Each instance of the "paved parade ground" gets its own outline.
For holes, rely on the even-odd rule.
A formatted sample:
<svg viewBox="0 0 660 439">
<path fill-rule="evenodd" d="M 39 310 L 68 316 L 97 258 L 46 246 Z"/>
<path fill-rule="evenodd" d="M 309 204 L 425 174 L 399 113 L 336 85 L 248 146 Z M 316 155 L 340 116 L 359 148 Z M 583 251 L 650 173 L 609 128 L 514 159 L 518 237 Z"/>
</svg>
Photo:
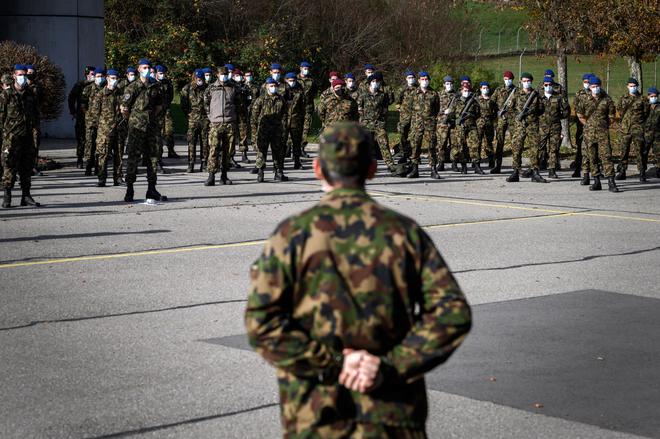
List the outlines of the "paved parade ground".
<svg viewBox="0 0 660 439">
<path fill-rule="evenodd" d="M 258 184 L 248 169 L 232 170 L 233 186 L 203 187 L 206 173 L 185 174 L 186 159 L 164 161 L 170 174 L 159 176 L 158 190 L 170 200 L 159 205 L 141 205 L 146 189 L 145 173 L 138 175 L 135 204 L 123 203 L 124 187 L 97 188 L 95 179 L 74 168 L 75 152 L 70 141 L 45 141 L 43 152 L 66 166 L 34 178 L 32 194 L 43 207 L 0 210 L 0 438 L 104 438 L 127 437 L 218 438 L 279 438 L 278 393 L 273 369 L 247 347 L 243 319 L 250 264 L 260 252 L 264 240 L 282 219 L 315 203 L 321 194 L 307 161 L 305 170 L 293 171 L 287 161 L 289 182 Z M 450 361 L 427 376 L 430 403 L 428 429 L 430 438 L 589 438 L 660 437 L 660 178 L 641 185 L 634 177 L 620 184 L 622 193 L 590 192 L 565 170 L 550 184 L 505 183 L 506 174 L 481 176 L 444 172 L 440 181 L 430 180 L 428 166 L 422 166 L 422 179 L 386 178 L 381 164 L 380 176 L 367 188 L 378 201 L 412 217 L 426 228 L 457 278 L 474 310 L 474 329 Z M 177 152 L 184 154 L 185 146 L 179 141 Z M 273 182 L 270 167 L 265 178 Z"/>
</svg>

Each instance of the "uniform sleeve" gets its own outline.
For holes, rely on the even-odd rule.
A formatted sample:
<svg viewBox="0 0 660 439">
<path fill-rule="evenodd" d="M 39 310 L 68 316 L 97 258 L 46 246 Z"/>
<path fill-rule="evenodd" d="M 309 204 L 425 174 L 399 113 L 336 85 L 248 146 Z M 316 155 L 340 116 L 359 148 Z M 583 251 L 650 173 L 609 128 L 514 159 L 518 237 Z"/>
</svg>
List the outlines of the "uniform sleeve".
<svg viewBox="0 0 660 439">
<path fill-rule="evenodd" d="M 68 105 L 70 114 L 73 115 L 76 113 L 76 106 L 75 106 L 77 98 L 77 94 L 79 93 L 79 86 L 77 82 L 72 88 L 68 96 Z"/>
<path fill-rule="evenodd" d="M 569 118 L 571 110 L 570 109 L 570 105 L 568 99 L 562 96 L 561 101 L 561 119 L 565 119 Z"/>
<path fill-rule="evenodd" d="M 323 372 L 333 370 L 337 374 L 343 359 L 332 354 L 327 346 L 311 338 L 293 318 L 294 305 L 292 270 L 295 254 L 291 240 L 283 233 L 276 231 L 266 244 L 263 252 L 253 265 L 250 272 L 251 284 L 245 318 L 249 342 L 262 357 L 275 367 L 300 377 L 316 377 Z"/>
<path fill-rule="evenodd" d="M 180 105 L 181 109 L 186 116 L 190 113 L 190 108 L 189 91 L 188 87 L 184 86 L 181 91 L 180 96 Z"/>
<path fill-rule="evenodd" d="M 252 104 L 251 113 L 251 130 L 253 137 L 253 141 L 257 142 L 256 141 L 256 137 L 258 128 L 258 123 L 261 111 L 261 106 L 262 98 L 258 97 Z"/>
<path fill-rule="evenodd" d="M 383 359 L 385 364 L 392 367 L 399 377 L 408 380 L 412 380 L 429 371 L 446 360 L 463 341 L 471 327 L 471 310 L 462 292 L 430 238 L 420 229 L 421 274 L 420 315 L 416 323 L 400 344 L 394 347 Z"/>
<path fill-rule="evenodd" d="M 352 103 L 351 104 L 351 112 L 349 116 L 349 120 L 352 121 L 358 121 L 359 119 L 358 106 L 354 99 L 351 99 Z"/>
</svg>

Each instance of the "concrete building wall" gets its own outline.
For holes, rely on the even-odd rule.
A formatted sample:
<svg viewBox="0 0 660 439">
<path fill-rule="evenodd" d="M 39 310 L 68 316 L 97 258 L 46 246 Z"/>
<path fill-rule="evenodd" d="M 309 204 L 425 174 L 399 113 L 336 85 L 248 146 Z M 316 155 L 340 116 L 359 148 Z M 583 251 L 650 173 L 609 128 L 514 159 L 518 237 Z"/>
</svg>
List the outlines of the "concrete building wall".
<svg viewBox="0 0 660 439">
<path fill-rule="evenodd" d="M 0 0 L 0 40 L 11 40 L 35 46 L 39 53 L 47 56 L 62 68 L 65 76 L 67 94 L 75 82 L 82 78 L 84 65 L 102 66 L 104 62 L 104 0 L 32 0 L 26 1 Z M 74 136 L 73 122 L 65 102 L 63 111 L 58 119 L 44 123 L 42 129 L 45 136 L 62 138 Z"/>
</svg>

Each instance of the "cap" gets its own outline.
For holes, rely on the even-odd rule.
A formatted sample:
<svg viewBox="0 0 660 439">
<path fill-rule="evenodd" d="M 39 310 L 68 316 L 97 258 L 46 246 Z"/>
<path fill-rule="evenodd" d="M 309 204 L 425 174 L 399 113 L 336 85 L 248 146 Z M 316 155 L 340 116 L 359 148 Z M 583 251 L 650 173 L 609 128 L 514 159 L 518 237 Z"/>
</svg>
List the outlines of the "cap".
<svg viewBox="0 0 660 439">
<path fill-rule="evenodd" d="M 465 75 L 464 75 L 460 77 L 460 82 L 462 82 L 466 81 L 471 82 L 471 80 L 469 76 Z"/>
<path fill-rule="evenodd" d="M 335 71 L 330 71 L 332 72 L 329 72 L 328 76 L 329 78 L 336 77 L 340 77 L 340 76 L 339 72 Z"/>
<path fill-rule="evenodd" d="M 15 64 L 14 67 L 14 71 L 23 70 L 27 70 L 26 66 L 23 64 Z"/>
<path fill-rule="evenodd" d="M 118 76 L 118 71 L 115 69 L 108 69 L 106 73 L 109 76 Z"/>
<path fill-rule="evenodd" d="M 137 62 L 138 66 L 141 65 L 146 65 L 151 66 L 151 62 L 147 59 L 146 58 L 142 58 Z"/>
<path fill-rule="evenodd" d="M 281 64 L 277 63 L 272 63 L 270 67 L 271 70 L 281 70 L 282 68 Z"/>
<path fill-rule="evenodd" d="M 552 69 L 547 69 L 544 74 L 546 76 L 550 76 L 548 77 L 554 78 L 555 75 Z"/>
<path fill-rule="evenodd" d="M 659 93 L 657 88 L 655 87 L 650 87 L 648 90 L 648 94 L 653 94 L 658 95 Z"/>
<path fill-rule="evenodd" d="M 521 75 L 521 79 L 528 79 L 532 81 L 534 79 L 532 74 L 528 72 L 523 72 Z"/>
<path fill-rule="evenodd" d="M 638 80 L 636 78 L 632 77 L 630 77 L 627 82 L 628 83 L 632 83 L 636 85 L 637 86 L 639 85 Z"/>
<path fill-rule="evenodd" d="M 30 64 L 26 64 L 25 66 L 26 70 L 31 70 L 36 71 L 35 67 L 33 66 L 35 65 Z"/>
<path fill-rule="evenodd" d="M 137 70 L 133 67 L 129 67 L 126 69 L 126 73 L 137 73 Z"/>
<path fill-rule="evenodd" d="M 155 68 L 157 72 L 163 72 L 163 73 L 167 72 L 167 68 L 165 66 L 161 65 L 157 65 Z"/>
<path fill-rule="evenodd" d="M 376 67 L 372 64 L 368 63 L 364 65 L 364 70 L 376 70 Z"/>
<path fill-rule="evenodd" d="M 306 61 L 302 61 L 299 66 L 301 67 L 310 68 L 312 67 L 311 63 L 310 63 Z"/>
<path fill-rule="evenodd" d="M 429 79 L 430 79 L 430 76 L 428 72 L 426 71 L 421 71 L 418 73 L 418 77 L 420 78 L 425 77 Z"/>
<path fill-rule="evenodd" d="M 106 73 L 105 69 L 101 68 L 97 68 L 94 74 L 97 75 L 106 75 Z"/>
<path fill-rule="evenodd" d="M 593 75 L 589 78 L 589 84 L 592 85 L 601 85 L 601 80 L 597 76 Z"/>
<path fill-rule="evenodd" d="M 345 82 L 341 79 L 339 78 L 334 80 L 333 80 L 331 84 L 333 88 L 338 85 L 340 85 L 345 86 Z"/>
<path fill-rule="evenodd" d="M 376 80 L 383 81 L 383 76 L 381 72 L 374 72 L 376 73 L 372 73 L 367 79 L 369 81 Z"/>
<path fill-rule="evenodd" d="M 276 84 L 277 86 L 278 82 L 276 80 L 271 77 L 268 77 L 265 82 L 267 84 Z"/>
<path fill-rule="evenodd" d="M 491 86 L 490 85 L 488 81 L 481 81 L 480 83 L 480 87 L 486 86 L 487 87 Z"/>
<path fill-rule="evenodd" d="M 591 77 L 592 75 L 593 77 L 593 73 L 585 73 L 584 75 L 583 73 L 582 79 L 583 81 L 587 80 L 588 81 Z"/>
<path fill-rule="evenodd" d="M 515 78 L 514 74 L 510 71 L 506 71 L 503 73 L 503 77 L 506 78 L 513 79 Z"/>
<path fill-rule="evenodd" d="M 410 70 L 405 71 L 404 76 L 406 77 L 411 76 L 415 76 L 415 72 L 409 69 Z"/>
<path fill-rule="evenodd" d="M 355 78 L 354 74 L 349 72 L 344 75 L 344 79 L 355 79 Z"/>
<path fill-rule="evenodd" d="M 209 74 L 212 73 L 212 69 L 209 67 L 205 67 L 200 70 L 205 74 Z"/>
<path fill-rule="evenodd" d="M 243 73 L 240 69 L 236 68 L 234 68 L 232 72 L 234 76 L 235 75 L 239 75 L 242 76 L 243 74 Z"/>
<path fill-rule="evenodd" d="M 229 70 L 233 70 L 232 71 L 235 69 L 233 64 L 228 63 L 223 67 L 225 67 Z"/>
<path fill-rule="evenodd" d="M 296 79 L 296 73 L 292 72 L 288 72 L 285 76 L 285 79 L 292 79 L 290 78 Z"/>
<path fill-rule="evenodd" d="M 453 82 L 453 78 L 450 76 L 448 75 L 443 78 L 443 82 Z"/>
<path fill-rule="evenodd" d="M 365 171 L 371 163 L 372 159 L 372 140 L 368 133 L 355 122 L 340 122 L 332 125 L 323 131 L 320 137 L 319 148 L 319 158 L 324 162 L 324 167 L 330 171 L 346 176 L 357 175 Z"/>
<path fill-rule="evenodd" d="M 194 76 L 197 78 L 202 79 L 204 78 L 204 73 L 202 69 L 196 69 L 194 72 Z"/>
</svg>

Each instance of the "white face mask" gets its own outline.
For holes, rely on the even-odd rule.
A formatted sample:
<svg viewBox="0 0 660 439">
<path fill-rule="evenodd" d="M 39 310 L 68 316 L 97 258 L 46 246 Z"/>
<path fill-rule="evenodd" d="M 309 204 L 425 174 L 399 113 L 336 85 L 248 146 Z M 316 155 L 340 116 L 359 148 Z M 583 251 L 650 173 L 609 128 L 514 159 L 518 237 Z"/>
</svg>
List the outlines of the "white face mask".
<svg viewBox="0 0 660 439">
<path fill-rule="evenodd" d="M 531 81 L 526 81 L 522 82 L 522 87 L 525 89 L 530 89 L 532 88 L 532 84 Z"/>
<path fill-rule="evenodd" d="M 372 73 L 373 75 L 373 71 L 371 70 L 366 70 L 365 72 L 365 76 L 367 77 L 371 76 Z"/>
<path fill-rule="evenodd" d="M 628 89 L 630 94 L 636 94 L 637 90 L 637 87 L 635 86 L 629 86 Z"/>
<path fill-rule="evenodd" d="M 372 91 L 376 91 L 380 88 L 380 84 L 376 81 L 372 81 L 370 84 L 370 87 Z"/>
<path fill-rule="evenodd" d="M 204 83 L 205 82 L 201 79 L 197 79 L 196 82 L 197 86 L 202 86 Z"/>
<path fill-rule="evenodd" d="M 489 93 L 489 88 L 481 88 L 481 94 L 485 96 L 487 96 Z"/>
<path fill-rule="evenodd" d="M 157 74 L 157 79 L 159 80 L 163 80 L 165 76 L 164 73 L 160 72 L 158 73 Z"/>
<path fill-rule="evenodd" d="M 592 87 L 591 90 L 594 95 L 598 95 L 600 92 L 600 87 L 596 86 L 597 87 Z"/>
<path fill-rule="evenodd" d="M 354 81 L 352 79 L 348 79 L 347 81 L 346 79 L 346 84 L 347 88 L 352 89 L 354 85 Z"/>
<path fill-rule="evenodd" d="M 307 68 L 302 68 L 301 71 L 301 76 L 305 77 L 306 76 L 309 74 L 309 69 Z"/>
<path fill-rule="evenodd" d="M 289 80 L 291 81 L 287 81 L 287 82 L 290 87 L 294 87 L 295 83 L 295 81 L 293 80 Z"/>
<path fill-rule="evenodd" d="M 96 77 L 95 79 L 95 83 L 100 86 L 101 85 L 105 82 L 105 78 L 103 77 Z"/>
<path fill-rule="evenodd" d="M 429 80 L 427 79 L 420 79 L 419 83 L 421 88 L 424 89 L 428 88 L 429 82 Z"/>
<path fill-rule="evenodd" d="M 225 74 L 220 74 L 222 75 L 218 75 L 219 80 L 222 82 L 227 82 L 229 77 L 229 76 Z"/>
<path fill-rule="evenodd" d="M 21 74 L 16 76 L 16 81 L 19 86 L 23 87 L 27 83 L 27 79 L 25 75 Z"/>
<path fill-rule="evenodd" d="M 590 89 L 589 88 L 589 83 L 587 82 L 583 82 L 583 88 L 586 90 Z"/>
<path fill-rule="evenodd" d="M 209 74 L 205 74 L 204 77 L 205 77 L 205 81 L 208 82 L 210 81 L 211 77 L 211 75 Z"/>
<path fill-rule="evenodd" d="M 463 90 L 461 93 L 462 97 L 465 98 L 469 97 L 470 93 L 468 90 Z"/>
<path fill-rule="evenodd" d="M 652 97 L 649 97 L 649 100 L 650 104 L 654 104 L 653 105 L 657 104 L 658 100 L 658 97 L 656 96 Z"/>
<path fill-rule="evenodd" d="M 136 78 L 136 75 L 134 74 L 129 74 L 127 77 L 129 83 L 133 82 Z"/>
<path fill-rule="evenodd" d="M 140 70 L 140 75 L 145 78 L 149 76 L 149 70 L 147 69 L 143 69 L 145 70 Z"/>
<path fill-rule="evenodd" d="M 551 94 L 553 92 L 553 88 L 552 85 L 548 85 L 544 86 L 544 92 L 547 94 Z"/>
<path fill-rule="evenodd" d="M 513 83 L 513 80 L 511 79 L 504 79 L 504 83 L 506 87 L 510 87 Z"/>
<path fill-rule="evenodd" d="M 117 81 L 117 79 L 112 78 L 108 78 L 108 84 L 110 88 L 112 88 L 116 85 Z"/>
<path fill-rule="evenodd" d="M 245 77 L 246 84 L 247 82 L 248 84 L 252 82 L 252 76 L 248 76 L 250 75 L 246 76 Z"/>
<path fill-rule="evenodd" d="M 275 81 L 279 81 L 279 80 L 281 76 L 281 74 L 279 73 L 272 73 L 271 76 Z"/>
<path fill-rule="evenodd" d="M 448 82 L 444 83 L 445 90 L 448 92 L 452 91 L 453 87 L 453 84 L 451 82 Z"/>
<path fill-rule="evenodd" d="M 416 81 L 414 77 L 410 77 L 406 79 L 408 86 L 414 86 Z"/>
<path fill-rule="evenodd" d="M 243 77 L 239 75 L 235 75 L 237 76 L 234 76 L 234 81 L 239 82 L 239 83 L 242 82 Z"/>
<path fill-rule="evenodd" d="M 149 77 L 153 78 L 154 80 L 155 78 L 155 73 L 153 72 L 149 72 Z"/>
<path fill-rule="evenodd" d="M 269 93 L 271 94 L 275 94 L 277 90 L 277 87 L 274 85 L 269 85 L 267 88 Z"/>
</svg>

